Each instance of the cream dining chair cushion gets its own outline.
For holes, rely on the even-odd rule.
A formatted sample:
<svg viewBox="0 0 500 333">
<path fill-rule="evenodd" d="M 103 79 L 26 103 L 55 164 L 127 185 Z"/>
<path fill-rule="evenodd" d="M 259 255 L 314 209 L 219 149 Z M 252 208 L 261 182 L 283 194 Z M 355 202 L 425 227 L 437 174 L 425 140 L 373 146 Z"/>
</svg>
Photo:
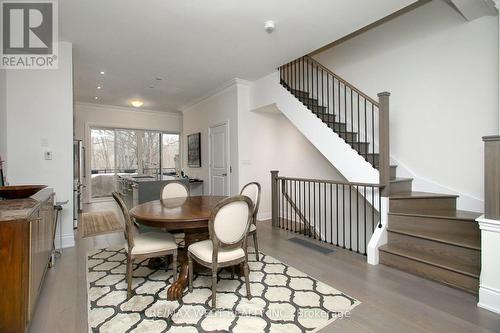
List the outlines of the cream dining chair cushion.
<svg viewBox="0 0 500 333">
<path fill-rule="evenodd" d="M 189 246 L 188 251 L 198 258 L 206 262 L 212 262 L 213 247 L 212 240 L 205 240 L 193 244 Z M 241 247 L 233 249 L 226 249 L 220 248 L 218 252 L 218 263 L 227 262 L 242 258 L 245 256 L 244 250 Z"/>
<path fill-rule="evenodd" d="M 175 237 L 171 234 L 166 232 L 146 232 L 148 233 L 138 234 L 134 235 L 134 246 L 131 252 L 132 255 L 139 255 L 172 250 L 177 248 L 177 245 L 175 241 Z M 129 247 L 125 244 L 126 251 Z"/>
</svg>

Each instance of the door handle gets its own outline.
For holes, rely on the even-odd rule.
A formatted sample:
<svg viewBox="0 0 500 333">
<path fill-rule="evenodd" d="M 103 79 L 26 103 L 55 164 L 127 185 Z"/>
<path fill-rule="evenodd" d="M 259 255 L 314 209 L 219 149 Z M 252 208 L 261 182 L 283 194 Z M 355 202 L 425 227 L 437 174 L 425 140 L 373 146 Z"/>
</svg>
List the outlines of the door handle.
<svg viewBox="0 0 500 333">
<path fill-rule="evenodd" d="M 227 173 L 223 173 L 222 176 L 226 177 L 227 175 Z"/>
</svg>

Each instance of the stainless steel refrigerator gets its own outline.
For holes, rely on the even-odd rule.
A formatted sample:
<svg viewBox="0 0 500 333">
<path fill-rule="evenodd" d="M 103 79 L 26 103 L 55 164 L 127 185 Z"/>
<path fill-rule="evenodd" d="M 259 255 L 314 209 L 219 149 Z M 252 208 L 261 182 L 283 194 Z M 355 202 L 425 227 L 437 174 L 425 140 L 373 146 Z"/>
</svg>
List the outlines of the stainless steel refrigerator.
<svg viewBox="0 0 500 333">
<path fill-rule="evenodd" d="M 74 140 L 73 148 L 74 150 L 73 154 L 74 158 L 74 208 L 73 217 L 74 223 L 73 227 L 77 229 L 80 214 L 82 211 L 83 203 L 83 199 L 82 190 L 85 186 L 85 180 L 86 176 L 85 167 L 85 149 L 81 140 Z"/>
</svg>

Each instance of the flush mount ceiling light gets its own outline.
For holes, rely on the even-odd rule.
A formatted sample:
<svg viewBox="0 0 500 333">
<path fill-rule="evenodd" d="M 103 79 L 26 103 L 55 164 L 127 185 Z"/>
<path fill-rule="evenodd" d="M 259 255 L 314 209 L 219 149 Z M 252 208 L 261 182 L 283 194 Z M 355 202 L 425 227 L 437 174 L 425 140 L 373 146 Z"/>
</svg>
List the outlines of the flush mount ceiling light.
<svg viewBox="0 0 500 333">
<path fill-rule="evenodd" d="M 97 87 L 98 90 L 102 89 L 102 88 L 99 84 Z"/>
<path fill-rule="evenodd" d="M 97 100 L 98 100 L 98 96 L 95 96 L 94 99 Z"/>
<path fill-rule="evenodd" d="M 105 75 L 105 72 L 104 71 L 100 71 L 100 75 Z"/>
<path fill-rule="evenodd" d="M 145 103 L 141 100 L 136 99 L 138 100 L 133 100 L 130 102 L 132 106 L 138 108 L 140 107 Z"/>
<path fill-rule="evenodd" d="M 264 23 L 264 30 L 268 33 L 272 33 L 275 29 L 275 22 L 273 20 L 269 20 Z"/>
</svg>

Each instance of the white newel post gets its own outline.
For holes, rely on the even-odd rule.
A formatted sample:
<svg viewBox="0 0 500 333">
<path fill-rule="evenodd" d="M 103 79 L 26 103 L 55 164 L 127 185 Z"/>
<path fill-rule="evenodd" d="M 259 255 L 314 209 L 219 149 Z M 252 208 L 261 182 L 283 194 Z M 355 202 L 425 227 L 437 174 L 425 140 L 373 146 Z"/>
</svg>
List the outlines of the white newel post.
<svg viewBox="0 0 500 333">
<path fill-rule="evenodd" d="M 500 314 L 500 261 L 499 257 L 500 251 L 500 136 L 483 136 L 484 146 L 484 162 L 485 178 L 484 193 L 485 200 L 484 215 L 477 219 L 481 233 L 481 268 L 478 306 Z"/>
<path fill-rule="evenodd" d="M 478 306 L 485 309 L 498 313 L 500 313 L 500 261 L 498 257 L 499 253 L 500 235 L 500 221 L 488 219 L 482 216 L 477 219 L 481 230 L 481 250 L 481 271 L 480 280 L 479 299 Z"/>
</svg>

